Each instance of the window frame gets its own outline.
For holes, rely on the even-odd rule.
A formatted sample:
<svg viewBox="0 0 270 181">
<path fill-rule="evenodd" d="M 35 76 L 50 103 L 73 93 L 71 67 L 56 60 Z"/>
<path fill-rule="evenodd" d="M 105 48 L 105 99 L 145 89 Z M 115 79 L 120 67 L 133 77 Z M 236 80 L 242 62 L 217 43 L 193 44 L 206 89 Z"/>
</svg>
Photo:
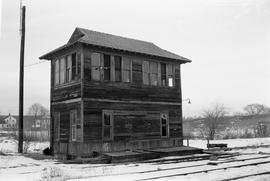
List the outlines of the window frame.
<svg viewBox="0 0 270 181">
<path fill-rule="evenodd" d="M 75 108 L 74 110 L 70 110 L 70 140 L 73 141 L 77 141 L 78 137 L 77 139 L 77 111 Z"/>
<path fill-rule="evenodd" d="M 159 62 L 150 61 L 149 63 L 150 75 L 150 83 L 149 85 L 153 86 L 157 86 L 159 85 L 158 81 L 159 82 L 158 78 L 159 70 L 158 71 Z M 157 67 L 156 68 L 156 72 L 153 72 L 154 68 L 152 68 L 152 64 L 153 66 L 155 63 Z M 153 82 L 154 79 L 152 78 L 155 77 L 155 79 L 156 83 Z"/>
<path fill-rule="evenodd" d="M 113 119 L 114 121 L 113 112 L 114 111 L 107 110 L 103 110 L 102 113 L 102 140 L 105 141 L 113 141 L 114 136 L 113 132 L 114 126 Z M 110 125 L 105 125 L 105 122 L 104 115 L 107 114 L 110 116 Z M 110 130 L 110 137 L 108 138 L 104 136 L 105 130 L 105 128 L 109 128 Z"/>
<path fill-rule="evenodd" d="M 146 85 L 152 85 L 151 83 L 150 74 L 151 76 L 150 69 L 150 61 L 143 61 L 142 68 L 143 80 L 143 84 Z"/>
<path fill-rule="evenodd" d="M 103 59 L 103 64 L 102 66 L 102 61 L 100 58 L 100 70 L 99 68 L 100 72 L 100 76 L 101 74 L 100 80 L 105 81 L 111 81 L 112 79 L 111 72 L 112 66 L 111 59 L 111 55 L 106 53 L 104 53 L 100 54 L 104 57 L 102 57 Z M 109 61 L 109 66 L 106 66 L 105 68 L 105 56 L 109 57 L 108 63 Z M 109 79 L 105 79 L 105 71 L 106 71 L 110 72 L 108 73 Z M 103 78 L 102 76 L 103 73 Z"/>
<path fill-rule="evenodd" d="M 125 83 L 131 83 L 132 81 L 132 62 L 131 58 L 127 57 L 123 57 L 122 60 L 122 82 Z M 126 62 L 130 62 L 128 64 L 128 66 L 124 66 L 128 63 Z M 128 75 L 128 79 L 127 76 L 125 79 L 125 75 Z M 125 81 L 125 80 L 129 80 L 130 81 Z M 127 67 L 129 68 L 126 68 Z"/>
<path fill-rule="evenodd" d="M 168 87 L 175 87 L 175 81 L 174 83 L 175 79 L 174 81 L 175 77 L 174 72 L 174 65 L 172 64 L 166 64 L 166 67 L 167 71 L 166 69 L 167 85 Z M 172 80 L 172 85 L 170 86 L 170 77 Z M 170 69 L 171 67 L 171 71 Z"/>
<path fill-rule="evenodd" d="M 168 138 L 169 136 L 169 118 L 168 113 L 161 113 L 160 116 L 160 132 L 161 138 Z M 164 137 L 163 134 L 163 127 L 165 126 L 166 132 L 167 133 Z M 166 121 L 165 125 L 162 123 L 162 119 L 165 119 Z"/>
<path fill-rule="evenodd" d="M 75 50 L 55 58 L 54 63 L 54 72 L 53 70 L 54 78 L 54 82 L 53 86 L 57 88 L 70 83 L 75 82 L 81 79 L 81 74 L 80 76 L 81 68 L 81 59 L 82 58 L 78 59 L 79 54 L 81 57 L 81 52 L 77 50 Z M 72 69 L 73 69 L 72 62 L 72 55 L 75 54 L 75 74 L 73 74 Z M 58 61 L 58 74 L 56 71 L 56 65 Z M 69 67 L 69 58 L 67 57 L 71 57 L 71 62 Z M 64 58 L 64 63 L 61 65 L 61 60 L 63 60 Z M 63 80 L 62 77 L 62 76 L 64 76 Z M 55 80 L 58 79 L 58 82 Z M 65 66 L 62 67 L 62 65 L 63 65 Z M 67 69 L 71 68 L 70 69 L 70 70 Z M 62 83 L 61 81 L 62 78 Z"/>
<path fill-rule="evenodd" d="M 114 72 L 115 76 L 114 74 L 115 80 L 115 82 L 122 82 L 122 77 L 123 65 L 122 67 L 123 60 L 122 56 L 118 55 L 114 55 Z M 119 63 L 120 67 L 117 67 L 116 64 L 116 57 L 120 59 L 118 59 L 119 61 Z M 117 79 L 116 72 L 118 72 L 120 77 L 118 81 Z"/>
<path fill-rule="evenodd" d="M 60 125 L 61 125 L 60 123 L 61 119 L 60 119 L 61 117 L 60 112 L 54 112 L 53 119 L 54 117 L 54 140 L 56 141 L 60 140 L 61 137 L 60 132 Z"/>
</svg>

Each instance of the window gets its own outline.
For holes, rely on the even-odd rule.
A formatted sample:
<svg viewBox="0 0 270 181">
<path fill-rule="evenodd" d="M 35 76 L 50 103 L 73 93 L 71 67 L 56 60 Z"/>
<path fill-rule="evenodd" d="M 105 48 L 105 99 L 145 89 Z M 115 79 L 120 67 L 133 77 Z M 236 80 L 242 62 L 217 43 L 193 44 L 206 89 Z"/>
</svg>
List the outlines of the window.
<svg viewBox="0 0 270 181">
<path fill-rule="evenodd" d="M 71 110 L 70 112 L 70 116 L 71 132 L 71 139 L 72 141 L 76 141 L 77 135 L 76 136 L 77 132 L 77 110 Z"/>
<path fill-rule="evenodd" d="M 72 60 L 71 61 L 72 66 L 71 64 L 72 67 L 71 74 L 71 79 L 74 80 L 75 80 L 77 71 L 76 69 L 77 65 L 76 58 L 76 53 L 73 53 L 71 57 Z"/>
<path fill-rule="evenodd" d="M 151 85 L 153 85 L 157 86 L 158 82 L 158 63 L 154 62 L 150 62 L 150 66 L 151 78 L 150 76 L 151 80 Z"/>
<path fill-rule="evenodd" d="M 66 75 L 66 62 L 65 58 L 61 58 L 60 61 L 60 84 L 61 84 L 65 83 Z"/>
<path fill-rule="evenodd" d="M 92 79 L 95 80 L 100 80 L 101 75 L 100 74 L 100 54 L 98 53 L 92 53 L 91 58 L 91 65 Z"/>
<path fill-rule="evenodd" d="M 165 63 L 161 63 L 161 84 L 162 86 L 166 86 L 167 85 L 166 80 L 166 64 Z"/>
<path fill-rule="evenodd" d="M 116 56 L 114 57 L 115 65 L 115 80 L 116 82 L 120 82 L 122 79 L 121 73 L 122 65 L 122 61 L 121 56 Z"/>
<path fill-rule="evenodd" d="M 102 136 L 103 140 L 112 140 L 113 138 L 113 116 L 112 112 L 108 111 L 104 111 L 102 114 L 102 124 L 103 122 Z"/>
<path fill-rule="evenodd" d="M 54 77 L 55 75 L 54 80 L 54 85 L 59 85 L 60 81 L 59 80 L 59 74 L 60 76 L 59 71 L 59 66 L 60 68 L 59 64 L 59 60 L 58 58 L 55 62 L 54 71 Z"/>
<path fill-rule="evenodd" d="M 123 82 L 131 82 L 130 73 L 130 65 L 131 67 L 130 63 L 130 59 L 126 58 L 123 60 Z"/>
<path fill-rule="evenodd" d="M 60 112 L 55 112 L 54 115 L 54 139 L 56 140 L 60 139 Z"/>
<path fill-rule="evenodd" d="M 168 115 L 166 114 L 161 114 L 161 137 L 168 137 L 169 133 L 168 134 L 169 130 L 168 119 Z"/>
<path fill-rule="evenodd" d="M 66 65 L 67 63 L 66 70 L 66 78 L 67 82 L 70 82 L 72 77 L 72 60 L 71 55 L 68 55 L 66 59 Z"/>
<path fill-rule="evenodd" d="M 110 65 L 111 67 L 110 59 L 110 55 L 108 55 L 104 54 L 104 80 L 110 80 L 110 75 L 111 71 L 109 70 L 111 70 Z"/>
<path fill-rule="evenodd" d="M 173 65 L 171 64 L 167 64 L 168 72 L 168 81 L 167 82 L 169 87 L 174 87 L 174 80 L 173 69 Z"/>
<path fill-rule="evenodd" d="M 134 60 L 133 58 L 132 63 L 132 79 L 133 83 L 140 85 L 142 84 L 142 62 L 138 60 Z"/>
<path fill-rule="evenodd" d="M 144 61 L 143 64 L 143 82 L 145 85 L 149 85 L 150 71 L 149 65 L 149 61 Z"/>
</svg>

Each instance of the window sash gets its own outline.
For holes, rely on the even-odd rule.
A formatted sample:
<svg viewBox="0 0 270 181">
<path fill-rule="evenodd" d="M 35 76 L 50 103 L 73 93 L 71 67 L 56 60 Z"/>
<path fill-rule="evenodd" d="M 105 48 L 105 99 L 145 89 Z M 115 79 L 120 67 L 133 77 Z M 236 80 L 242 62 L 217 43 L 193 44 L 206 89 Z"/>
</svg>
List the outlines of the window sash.
<svg viewBox="0 0 270 181">
<path fill-rule="evenodd" d="M 148 61 L 144 61 L 143 64 L 143 82 L 145 85 L 149 85 L 150 79 L 150 69 L 149 62 Z"/>
<path fill-rule="evenodd" d="M 166 114 L 162 113 L 160 116 L 160 122 L 161 134 L 160 132 L 161 136 L 162 137 L 169 137 L 169 123 L 168 114 Z"/>
<path fill-rule="evenodd" d="M 92 79 L 95 80 L 100 80 L 101 76 L 100 69 L 101 60 L 100 59 L 100 54 L 98 53 L 92 53 L 91 56 L 91 67 Z"/>
<path fill-rule="evenodd" d="M 122 67 L 122 60 L 121 56 L 114 56 L 115 66 L 115 81 L 118 82 L 122 81 L 122 77 L 121 73 Z"/>
<path fill-rule="evenodd" d="M 66 62 L 65 57 L 64 57 L 60 59 L 60 84 L 61 84 L 65 83 L 66 79 L 65 81 L 66 77 Z"/>
<path fill-rule="evenodd" d="M 112 112 L 108 111 L 104 111 L 102 114 L 102 139 L 105 140 L 113 140 L 113 116 Z"/>
<path fill-rule="evenodd" d="M 59 66 L 60 62 L 58 58 L 55 62 L 54 73 L 54 85 L 59 85 L 60 81 L 59 76 L 60 78 L 60 71 L 59 73 L 60 64 Z"/>
<path fill-rule="evenodd" d="M 158 84 L 158 63 L 154 62 L 150 62 L 150 77 L 151 85 L 157 86 Z"/>
<path fill-rule="evenodd" d="M 131 68 L 131 60 L 127 58 L 126 58 L 124 59 L 123 60 L 123 74 L 122 81 L 125 82 L 131 82 L 131 70 L 130 72 Z"/>
<path fill-rule="evenodd" d="M 110 63 L 111 60 L 110 55 L 104 54 L 104 67 L 103 65 L 104 69 L 104 80 L 109 80 L 112 78 L 110 77 L 111 71 L 111 61 Z"/>
<path fill-rule="evenodd" d="M 67 82 L 70 82 L 72 79 L 72 59 L 71 55 L 68 55 L 66 59 L 67 63 L 66 61 L 67 66 L 65 67 L 67 67 L 66 69 L 66 73 L 67 79 L 66 77 Z"/>
<path fill-rule="evenodd" d="M 71 110 L 70 112 L 70 116 L 71 132 L 71 139 L 72 141 L 76 141 L 77 139 L 77 110 Z"/>
<path fill-rule="evenodd" d="M 71 56 L 71 79 L 74 80 L 75 80 L 77 71 L 77 64 L 76 57 L 76 53 L 73 53 Z"/>
<path fill-rule="evenodd" d="M 55 112 L 54 115 L 54 127 L 55 125 L 54 130 L 54 138 L 55 140 L 59 140 L 60 138 L 60 112 Z"/>
<path fill-rule="evenodd" d="M 166 86 L 167 85 L 167 81 L 166 78 L 167 80 L 166 73 L 166 64 L 165 63 L 161 63 L 161 84 L 162 86 Z"/>
</svg>

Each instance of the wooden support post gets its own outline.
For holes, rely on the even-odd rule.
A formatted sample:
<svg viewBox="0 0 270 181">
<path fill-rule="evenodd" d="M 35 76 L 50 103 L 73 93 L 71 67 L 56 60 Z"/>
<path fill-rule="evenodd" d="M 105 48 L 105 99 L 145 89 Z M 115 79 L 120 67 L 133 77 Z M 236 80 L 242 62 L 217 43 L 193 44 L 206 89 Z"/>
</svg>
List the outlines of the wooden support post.
<svg viewBox="0 0 270 181">
<path fill-rule="evenodd" d="M 187 137 L 187 147 L 189 147 L 189 137 Z"/>
<path fill-rule="evenodd" d="M 18 136 L 18 151 L 19 153 L 23 153 L 23 103 L 24 79 L 24 54 L 25 36 L 25 10 L 26 10 L 25 6 L 23 6 L 21 11 L 22 15 L 21 34 L 21 40 L 20 59 L 20 66 L 19 85 L 19 115 Z"/>
<path fill-rule="evenodd" d="M 209 138 L 207 136 L 207 149 L 209 149 Z"/>
</svg>

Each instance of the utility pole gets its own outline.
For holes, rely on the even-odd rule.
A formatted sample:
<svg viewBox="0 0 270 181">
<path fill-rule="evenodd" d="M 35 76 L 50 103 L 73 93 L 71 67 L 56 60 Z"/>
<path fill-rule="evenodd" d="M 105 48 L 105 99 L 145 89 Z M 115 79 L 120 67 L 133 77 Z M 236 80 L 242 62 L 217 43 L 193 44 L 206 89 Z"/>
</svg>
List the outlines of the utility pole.
<svg viewBox="0 0 270 181">
<path fill-rule="evenodd" d="M 23 95 L 24 89 L 24 55 L 25 37 L 25 12 L 26 8 L 24 5 L 21 9 L 21 39 L 20 58 L 20 66 L 19 85 L 19 119 L 18 134 L 19 138 L 18 139 L 18 151 L 19 153 L 23 153 L 23 106 L 24 102 L 23 104 L 24 93 Z"/>
</svg>

